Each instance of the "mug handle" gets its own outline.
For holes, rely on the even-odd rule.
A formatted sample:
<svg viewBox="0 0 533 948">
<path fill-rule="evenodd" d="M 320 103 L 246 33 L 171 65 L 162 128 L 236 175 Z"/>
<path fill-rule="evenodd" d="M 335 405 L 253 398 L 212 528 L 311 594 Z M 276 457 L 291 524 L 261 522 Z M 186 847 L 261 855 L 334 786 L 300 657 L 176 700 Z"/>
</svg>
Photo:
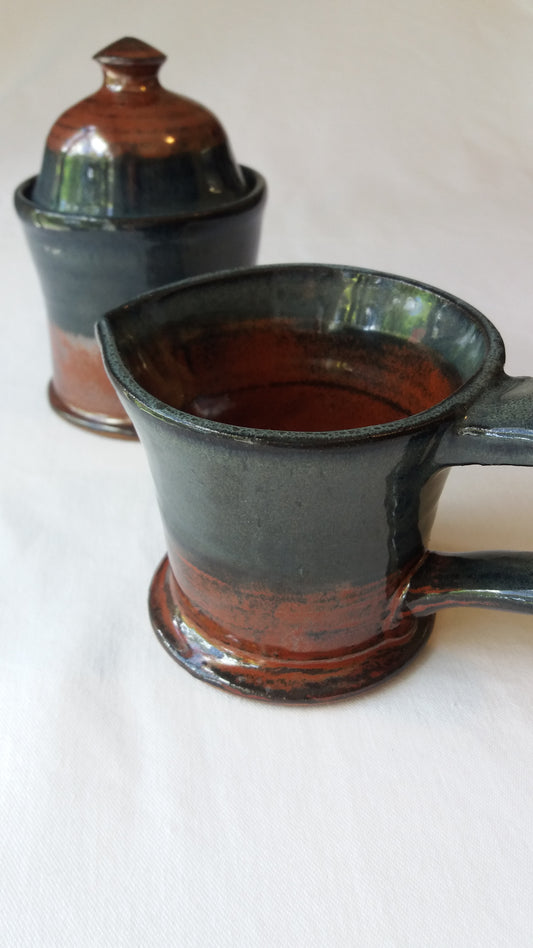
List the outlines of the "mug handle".
<svg viewBox="0 0 533 948">
<path fill-rule="evenodd" d="M 416 616 L 426 616 L 444 608 L 455 606 L 487 607 L 519 612 L 533 612 L 533 553 L 484 552 L 457 554 L 426 552 L 399 594 L 399 612 L 408 612 Z M 463 418 L 446 432 L 437 450 L 436 461 L 438 467 L 474 464 L 500 464 L 533 466 L 533 378 L 525 377 L 512 378 L 501 372 L 488 391 L 472 404 Z"/>
<path fill-rule="evenodd" d="M 457 606 L 485 607 L 524 613 L 533 612 L 533 553 L 515 553 L 493 552 L 466 554 L 447 554 L 428 552 L 417 566 L 401 594 L 401 611 L 417 616 L 427 616 L 441 609 Z"/>
<path fill-rule="evenodd" d="M 465 417 L 455 426 L 450 426 L 440 443 L 435 462 L 440 467 L 474 464 L 503 464 L 533 466 L 533 377 L 510 377 L 501 372 L 488 391 L 475 401 L 469 408 Z"/>
</svg>

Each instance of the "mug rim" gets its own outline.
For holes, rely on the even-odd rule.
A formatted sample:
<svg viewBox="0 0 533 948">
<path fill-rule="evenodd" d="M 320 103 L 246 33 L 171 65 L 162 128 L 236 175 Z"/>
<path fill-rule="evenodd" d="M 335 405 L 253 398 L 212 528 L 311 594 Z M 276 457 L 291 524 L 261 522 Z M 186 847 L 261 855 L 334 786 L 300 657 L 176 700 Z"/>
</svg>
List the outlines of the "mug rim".
<svg viewBox="0 0 533 948">
<path fill-rule="evenodd" d="M 198 433 L 249 443 L 273 444 L 283 446 L 321 447 L 379 440 L 393 436 L 409 435 L 440 422 L 444 423 L 458 416 L 482 394 L 490 384 L 504 374 L 505 346 L 499 331 L 487 317 L 460 297 L 419 280 L 384 271 L 350 265 L 314 263 L 281 263 L 219 271 L 168 284 L 138 296 L 106 313 L 96 324 L 95 329 L 107 373 L 119 387 L 127 401 L 158 419 Z M 337 272 L 352 277 L 359 274 L 386 279 L 411 286 L 415 289 L 427 291 L 463 310 L 474 323 L 481 328 L 487 341 L 487 353 L 479 369 L 446 398 L 424 410 L 390 422 L 352 428 L 321 431 L 296 431 L 238 426 L 190 414 L 160 400 L 139 384 L 122 359 L 114 335 L 112 324 L 135 310 L 138 314 L 146 304 L 173 296 L 196 286 L 253 278 L 253 274 L 280 275 L 299 272 L 304 274 Z"/>
</svg>

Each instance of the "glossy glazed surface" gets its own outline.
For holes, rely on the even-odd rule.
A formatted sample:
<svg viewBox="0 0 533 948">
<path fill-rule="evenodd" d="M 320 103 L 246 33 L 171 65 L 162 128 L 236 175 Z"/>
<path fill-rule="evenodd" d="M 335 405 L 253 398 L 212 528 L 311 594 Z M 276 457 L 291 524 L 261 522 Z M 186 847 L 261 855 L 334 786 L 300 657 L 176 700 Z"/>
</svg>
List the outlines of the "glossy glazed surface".
<svg viewBox="0 0 533 948">
<path fill-rule="evenodd" d="M 135 430 L 106 377 L 94 339 L 94 323 L 109 309 L 150 289 L 206 272 L 255 264 L 266 190 L 262 176 L 236 163 L 222 125 L 204 106 L 162 88 L 156 75 L 166 56 L 141 41 L 126 36 L 95 55 L 105 74 L 101 89 L 62 114 L 48 135 L 40 174 L 22 183 L 15 192 L 15 202 L 41 282 L 49 319 L 54 375 L 49 389 L 51 406 L 69 421 L 95 431 L 122 437 L 135 437 Z"/>
<path fill-rule="evenodd" d="M 480 588 L 473 589 L 471 561 L 427 553 L 427 543 L 449 463 L 533 463 L 532 409 L 531 380 L 508 380 L 503 373 L 503 345 L 495 328 L 472 308 L 447 294 L 400 278 L 342 267 L 291 266 L 260 268 L 171 286 L 110 315 L 97 326 L 106 366 L 147 450 L 167 538 L 168 559 L 153 578 L 150 605 L 153 627 L 171 653 L 194 674 L 237 692 L 284 701 L 323 700 L 371 685 L 409 660 L 430 631 L 423 618 L 460 597 L 461 604 L 490 604 L 491 599 L 508 608 L 531 609 L 529 599 L 521 592 L 530 582 L 533 557 L 490 559 L 490 571 L 479 566 Z M 348 403 L 324 416 L 321 398 L 307 400 L 309 386 L 331 387 L 341 379 Z M 288 385 L 301 396 L 290 425 L 274 427 L 287 400 L 277 398 Z M 213 417 L 231 393 L 239 392 L 239 403 L 223 422 Z M 361 413 L 360 395 L 372 405 Z M 490 576 L 490 593 L 482 584 Z"/>
<path fill-rule="evenodd" d="M 152 47 L 134 38 L 126 37 L 108 46 L 93 57 L 103 68 L 103 84 L 98 91 L 70 108 L 60 116 L 48 135 L 41 170 L 35 185 L 34 201 L 44 209 L 70 214 L 103 217 L 167 216 L 182 212 L 205 211 L 236 200 L 248 192 L 244 176 L 234 159 L 223 127 L 210 111 L 194 101 L 164 89 L 159 83 L 158 70 L 167 57 Z"/>
<path fill-rule="evenodd" d="M 103 370 L 100 356 L 94 341 L 94 323 L 110 307 L 155 287 L 209 271 L 252 265 L 256 259 L 266 192 L 265 180 L 253 170 L 242 168 L 248 191 L 245 197 L 212 213 L 132 220 L 118 219 L 85 218 L 42 210 L 33 201 L 34 178 L 17 188 L 15 202 L 41 283 L 48 314 L 54 368 L 53 387 L 64 407 L 61 413 L 75 423 L 90 427 L 93 414 L 95 430 L 101 432 L 102 403 L 109 418 L 107 429 L 111 434 L 135 436 L 131 424 Z"/>
<path fill-rule="evenodd" d="M 188 671 L 207 682 L 241 695 L 271 701 L 298 703 L 315 703 L 342 698 L 375 686 L 398 671 L 410 661 L 429 637 L 434 621 L 433 615 L 408 621 L 392 636 L 383 636 L 367 649 L 355 650 L 347 649 L 331 654 L 304 656 L 298 653 L 295 658 L 279 649 L 271 653 L 264 646 L 251 652 L 236 648 L 234 640 L 225 646 L 207 625 L 205 615 L 198 615 L 177 585 L 167 557 L 156 572 L 150 588 L 149 605 L 153 628 L 159 641 L 171 656 Z M 328 610 L 333 616 L 337 608 L 336 600 L 332 596 Z M 369 593 L 368 600 L 375 605 L 376 597 Z M 312 614 L 308 608 L 304 617 L 308 621 Z M 199 627 L 205 632 L 205 637 L 197 635 Z M 285 614 L 279 618 L 280 625 L 286 622 Z M 258 614 L 254 609 L 251 613 L 255 619 Z M 259 614 L 264 617 L 264 607 Z"/>
<path fill-rule="evenodd" d="M 379 338 L 368 332 L 340 331 L 321 334 L 310 328 L 293 328 L 281 318 L 274 320 L 229 322 L 180 342 L 179 333 L 159 333 L 153 350 L 145 345 L 133 371 L 142 386 L 161 401 L 193 415 L 240 427 L 301 431 L 323 431 L 353 428 L 392 421 L 423 410 L 441 401 L 460 386 L 460 377 L 443 359 L 424 346 L 393 337 Z"/>
</svg>

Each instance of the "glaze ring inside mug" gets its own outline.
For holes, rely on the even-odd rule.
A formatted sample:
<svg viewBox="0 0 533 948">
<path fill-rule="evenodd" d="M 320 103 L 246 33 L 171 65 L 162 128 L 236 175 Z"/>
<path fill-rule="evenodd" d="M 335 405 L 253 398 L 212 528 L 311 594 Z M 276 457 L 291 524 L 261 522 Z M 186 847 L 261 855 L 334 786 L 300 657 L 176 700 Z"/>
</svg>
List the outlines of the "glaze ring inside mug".
<svg viewBox="0 0 533 948">
<path fill-rule="evenodd" d="M 451 465 L 480 464 L 533 465 L 533 380 L 505 375 L 503 341 L 494 326 L 471 306 L 449 294 L 408 279 L 360 269 L 320 265 L 289 265 L 228 272 L 163 288 L 129 303 L 98 322 L 97 333 L 108 373 L 148 453 L 166 535 L 168 553 L 152 580 L 149 605 L 154 630 L 171 655 L 195 676 L 234 692 L 262 699 L 301 702 L 340 698 L 374 685 L 406 665 L 428 638 L 437 610 L 458 604 L 533 612 L 533 553 L 440 554 L 426 549 L 440 493 Z"/>
</svg>

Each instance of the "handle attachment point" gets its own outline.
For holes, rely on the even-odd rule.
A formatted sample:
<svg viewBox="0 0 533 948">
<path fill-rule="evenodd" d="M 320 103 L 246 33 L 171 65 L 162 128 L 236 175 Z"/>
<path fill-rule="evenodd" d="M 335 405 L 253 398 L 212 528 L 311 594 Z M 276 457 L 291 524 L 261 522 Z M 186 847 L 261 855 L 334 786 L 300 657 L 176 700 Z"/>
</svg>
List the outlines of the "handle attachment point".
<svg viewBox="0 0 533 948">
<path fill-rule="evenodd" d="M 414 571 L 401 596 L 400 610 L 416 616 L 427 616 L 441 609 L 456 606 L 494 608 L 522 613 L 533 613 L 533 552 L 482 552 L 459 554 L 427 552 Z"/>
</svg>

